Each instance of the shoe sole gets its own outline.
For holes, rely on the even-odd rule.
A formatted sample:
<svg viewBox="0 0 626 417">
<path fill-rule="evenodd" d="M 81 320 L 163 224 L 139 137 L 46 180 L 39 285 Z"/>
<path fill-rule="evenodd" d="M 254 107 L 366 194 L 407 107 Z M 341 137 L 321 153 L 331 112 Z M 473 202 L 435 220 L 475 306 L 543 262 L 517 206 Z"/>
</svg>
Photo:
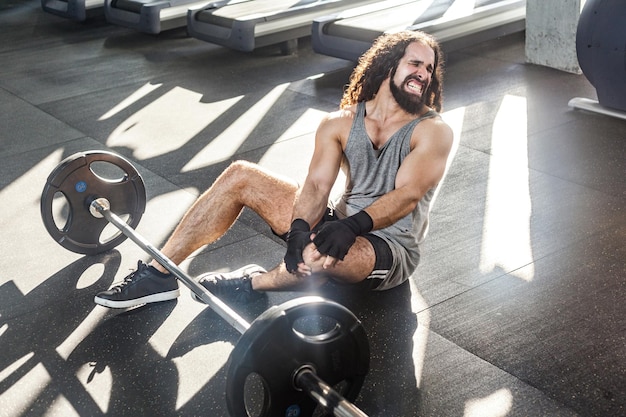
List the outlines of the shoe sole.
<svg viewBox="0 0 626 417">
<path fill-rule="evenodd" d="M 178 298 L 180 294 L 180 290 L 176 289 L 171 291 L 155 294 L 131 300 L 117 301 L 101 298 L 97 296 L 94 297 L 94 302 L 99 305 L 111 308 L 128 308 L 150 303 L 166 301 L 171 300 Z"/>
</svg>

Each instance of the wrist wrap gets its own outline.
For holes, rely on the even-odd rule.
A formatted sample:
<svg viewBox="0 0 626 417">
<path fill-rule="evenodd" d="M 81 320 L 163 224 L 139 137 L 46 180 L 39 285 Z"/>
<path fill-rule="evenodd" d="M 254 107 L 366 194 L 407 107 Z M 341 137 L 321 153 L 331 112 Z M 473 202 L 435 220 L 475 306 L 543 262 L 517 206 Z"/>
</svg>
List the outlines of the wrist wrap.
<svg viewBox="0 0 626 417">
<path fill-rule="evenodd" d="M 354 244 L 356 237 L 371 231 L 373 227 L 373 221 L 366 211 L 361 211 L 352 216 L 342 219 L 333 221 L 329 221 L 323 224 L 318 233 L 314 237 L 313 242 L 316 246 L 319 252 L 342 261 L 352 245 Z"/>
<path fill-rule="evenodd" d="M 345 223 L 355 234 L 355 235 L 359 236 L 369 232 L 373 229 L 373 220 L 366 211 L 361 211 L 340 221 Z"/>
<path fill-rule="evenodd" d="M 291 274 L 298 270 L 298 264 L 303 262 L 302 252 L 305 246 L 311 242 L 310 235 L 310 225 L 304 220 L 299 218 L 294 220 L 293 221 L 289 231 L 288 231 L 286 240 L 287 244 L 287 249 L 284 261 L 286 265 L 286 268 Z"/>
</svg>

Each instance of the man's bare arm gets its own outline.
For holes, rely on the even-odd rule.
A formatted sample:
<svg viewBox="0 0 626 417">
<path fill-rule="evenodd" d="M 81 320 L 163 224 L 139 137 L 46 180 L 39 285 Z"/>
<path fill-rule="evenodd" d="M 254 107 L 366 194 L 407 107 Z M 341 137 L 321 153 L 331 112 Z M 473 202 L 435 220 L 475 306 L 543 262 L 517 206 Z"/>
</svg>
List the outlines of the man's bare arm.
<svg viewBox="0 0 626 417">
<path fill-rule="evenodd" d="M 412 142 L 414 146 L 411 152 L 403 161 L 396 178 L 395 189 L 382 196 L 365 210 L 373 220 L 374 229 L 381 229 L 391 225 L 411 212 L 417 205 L 423 196 L 440 182 L 444 174 L 448 156 L 452 147 L 453 137 L 451 129 L 440 118 L 423 121 L 414 131 Z"/>
<path fill-rule="evenodd" d="M 303 276 L 310 275 L 311 270 L 303 261 L 302 253 L 305 247 L 311 243 L 310 228 L 320 221 L 328 204 L 328 199 L 340 168 L 343 153 L 342 148 L 342 126 L 346 126 L 342 116 L 350 116 L 350 113 L 340 111 L 331 114 L 322 121 L 316 133 L 314 153 L 309 168 L 307 177 L 296 198 L 293 209 L 291 226 L 287 235 L 287 252 L 285 256 L 285 263 L 288 271 Z"/>
<path fill-rule="evenodd" d="M 328 115 L 321 123 L 316 133 L 315 147 L 305 182 L 301 188 L 294 204 L 293 219 L 302 218 L 312 226 L 320 220 L 327 206 L 329 196 L 339 171 L 343 155 L 341 134 L 346 123 L 345 116 L 346 111 L 339 111 Z M 347 121 L 351 124 L 351 118 Z"/>
</svg>

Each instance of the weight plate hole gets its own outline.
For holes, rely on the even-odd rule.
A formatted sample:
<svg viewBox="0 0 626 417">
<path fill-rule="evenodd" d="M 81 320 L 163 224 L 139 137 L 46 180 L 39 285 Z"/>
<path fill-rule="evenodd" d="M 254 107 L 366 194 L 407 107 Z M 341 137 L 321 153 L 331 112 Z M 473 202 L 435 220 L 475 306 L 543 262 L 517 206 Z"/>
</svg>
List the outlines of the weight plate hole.
<svg viewBox="0 0 626 417">
<path fill-rule="evenodd" d="M 60 231 L 66 231 L 69 226 L 70 218 L 70 205 L 68 200 L 65 195 L 61 192 L 57 190 L 53 197 L 51 209 L 52 211 L 52 219 L 56 228 Z"/>
<path fill-rule="evenodd" d="M 306 340 L 317 341 L 325 341 L 334 337 L 339 333 L 340 325 L 337 320 L 331 317 L 323 315 L 309 315 L 296 318 L 292 325 L 292 329 L 296 335 Z"/>
<path fill-rule="evenodd" d="M 247 375 L 244 384 L 244 403 L 246 412 L 249 417 L 259 417 L 265 415 L 269 406 L 269 395 L 266 383 L 262 376 L 254 372 Z"/>
<path fill-rule="evenodd" d="M 108 182 L 121 182 L 127 178 L 127 173 L 120 167 L 112 163 L 105 161 L 94 161 L 88 166 L 93 174 L 102 180 Z"/>
<path fill-rule="evenodd" d="M 102 246 L 106 244 L 117 237 L 123 233 L 111 223 L 107 223 L 101 233 L 99 237 L 99 242 Z M 124 215 L 118 215 L 122 221 L 128 224 L 130 215 L 126 214 Z"/>
</svg>

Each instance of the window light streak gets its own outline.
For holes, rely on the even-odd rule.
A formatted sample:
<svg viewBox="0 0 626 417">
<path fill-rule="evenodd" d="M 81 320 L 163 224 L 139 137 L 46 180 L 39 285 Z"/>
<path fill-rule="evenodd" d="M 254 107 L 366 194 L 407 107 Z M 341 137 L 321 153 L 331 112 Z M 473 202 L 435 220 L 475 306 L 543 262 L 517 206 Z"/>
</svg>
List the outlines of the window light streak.
<svg viewBox="0 0 626 417">
<path fill-rule="evenodd" d="M 202 95 L 198 93 L 179 87 L 175 87 L 128 118 L 113 131 L 107 140 L 107 146 L 114 147 L 126 147 L 134 150 L 133 155 L 139 159 L 150 159 L 179 149 L 187 142 L 193 138 L 243 97 L 241 96 L 213 103 L 201 103 Z"/>
<path fill-rule="evenodd" d="M 108 312 L 108 308 L 98 308 L 93 309 L 65 340 L 56 348 L 56 351 L 63 360 L 67 360 L 76 347 L 99 325 Z"/>
<path fill-rule="evenodd" d="M 411 295 L 411 309 L 414 314 L 420 313 L 417 327 L 412 338 L 413 340 L 413 348 L 412 357 L 414 368 L 414 372 L 417 388 L 421 387 L 421 383 L 424 367 L 429 334 L 430 316 L 430 312 L 429 307 L 426 301 L 419 292 L 413 279 L 409 279 Z"/>
<path fill-rule="evenodd" d="M 466 403 L 463 417 L 506 417 L 512 409 L 513 399 L 511 391 L 503 388 L 486 397 L 470 400 Z"/>
<path fill-rule="evenodd" d="M 73 406 L 66 396 L 62 395 L 57 395 L 47 409 L 42 415 L 42 417 L 45 417 L 62 415 L 65 417 L 79 417 L 80 415 Z"/>
<path fill-rule="evenodd" d="M 319 79 L 324 77 L 325 75 L 324 73 L 321 73 L 317 74 L 310 76 L 305 79 L 309 80 L 314 80 Z"/>
<path fill-rule="evenodd" d="M 98 119 L 100 121 L 108 119 L 112 117 L 125 109 L 149 94 L 153 91 L 157 89 L 163 85 L 161 84 L 152 84 L 148 83 L 136 91 L 127 98 L 121 102 L 116 106 L 103 115 Z"/>
<path fill-rule="evenodd" d="M 30 219 L 40 218 L 39 209 L 39 197 L 32 200 L 26 214 L 23 204 L 7 204 L 6 202 L 16 202 L 24 200 L 25 192 L 31 193 L 32 187 L 43 187 L 47 177 L 64 157 L 64 149 L 60 148 L 53 151 L 18 177 L 0 189 L 0 201 L 5 202 L 0 219 L 0 229 L 5 232 L 2 237 L 6 241 L 10 241 L 12 250 L 8 253 L 3 254 L 3 260 L 6 264 L 24 262 L 19 260 L 19 256 L 25 253 L 32 253 L 33 248 L 31 239 L 24 239 L 25 230 L 21 230 L 19 236 L 12 231 L 21 229 L 15 229 L 16 219 L 24 219 L 26 215 Z M 0 285 L 10 281 L 25 295 L 29 293 L 36 288 L 49 277 L 33 269 L 26 272 L 30 274 L 29 279 L 22 279 L 14 280 L 7 274 L 0 275 Z M 43 223 L 39 221 L 30 221 L 26 227 L 28 231 L 30 227 L 40 227 L 37 232 L 45 233 Z M 52 239 L 45 239 L 40 243 L 44 248 L 53 247 L 58 248 L 58 244 Z M 61 265 L 65 265 L 65 261 L 60 261 Z M 59 258 L 51 262 L 59 261 Z"/>
<path fill-rule="evenodd" d="M 167 317 L 155 332 L 153 333 L 148 342 L 153 350 L 163 358 L 167 357 L 171 347 L 190 324 L 205 308 L 204 304 L 193 305 L 193 311 L 190 311 L 188 308 L 184 309 L 175 308 Z M 182 291 L 188 291 L 184 287 Z"/>
<path fill-rule="evenodd" d="M 174 308 L 157 330 L 153 333 L 148 341 L 151 349 L 164 359 L 170 357 L 178 372 L 178 383 L 176 401 L 176 409 L 179 410 L 196 396 L 227 362 L 229 354 L 233 347 L 231 343 L 221 341 L 202 345 L 185 352 L 181 356 L 171 350 L 177 341 L 181 340 L 181 336 L 206 308 L 207 307 L 196 302 L 184 308 Z M 183 268 L 190 261 L 184 261 Z M 180 291 L 189 292 L 185 287 Z"/>
<path fill-rule="evenodd" d="M 17 381 L 12 384 L 5 390 L 0 393 L 0 404 L 11 404 L 11 410 L 28 410 L 33 403 L 42 397 L 43 393 L 48 387 L 52 380 L 51 376 L 42 363 L 38 363 L 25 374 Z M 4 406 L 2 412 L 6 411 Z"/>
<path fill-rule="evenodd" d="M 444 121 L 449 125 L 453 133 L 453 143 L 446 165 L 442 181 L 436 190 L 432 200 L 431 201 L 431 207 L 433 207 L 436 199 L 441 189 L 441 185 L 445 180 L 448 171 L 456 155 L 460 141 L 462 132 L 466 109 L 464 106 L 456 109 L 442 113 L 441 116 Z"/>
<path fill-rule="evenodd" d="M 452 19 L 466 16 L 471 15 L 475 7 L 475 0 L 456 0 L 448 9 L 444 14 L 442 18 L 448 19 Z"/>
<path fill-rule="evenodd" d="M 275 173 L 286 176 L 296 181 L 303 182 L 306 176 L 308 169 L 308 157 L 304 163 L 297 158 L 285 158 L 285 155 L 312 155 L 314 147 L 314 135 L 320 122 L 327 113 L 314 109 L 307 109 L 295 122 L 291 124 L 279 138 L 274 143 L 280 143 L 280 146 L 272 146 L 268 148 L 259 161 L 260 165 L 271 168 Z M 345 176 L 342 184 L 342 186 L 345 182 Z"/>
<path fill-rule="evenodd" d="M 524 270 L 524 275 L 515 275 L 530 282 L 534 277 L 533 256 L 530 235 L 531 200 L 530 196 L 527 139 L 527 103 L 524 97 L 505 96 L 493 123 L 492 144 L 483 231 L 480 269 L 484 274 L 500 267 L 505 272 L 510 272 L 529 264 Z"/>
<path fill-rule="evenodd" d="M 90 396 L 93 401 L 104 414 L 108 413 L 108 408 L 111 403 L 111 395 L 113 388 L 114 380 L 113 375 L 109 366 L 105 366 L 102 370 L 95 368 L 100 364 L 96 363 L 85 363 L 77 370 L 76 375 L 77 379 L 81 384 L 85 390 Z M 121 383 L 125 382 L 117 382 Z"/>
<path fill-rule="evenodd" d="M 199 169 L 226 160 L 235 154 L 248 137 L 252 134 L 259 123 L 285 91 L 290 84 L 286 83 L 277 86 L 264 97 L 255 103 L 243 114 L 234 122 L 214 139 L 202 150 L 197 154 L 183 167 L 182 172 L 187 172 Z"/>
<path fill-rule="evenodd" d="M 422 296 L 417 288 L 414 280 L 410 279 L 411 299 L 411 309 L 414 314 L 419 314 L 419 323 L 413 337 L 413 348 L 412 357 L 415 371 L 414 371 L 417 387 L 420 388 L 423 372 L 429 332 L 430 318 L 430 312 L 428 303 Z M 447 163 L 442 183 L 445 182 L 445 177 L 449 168 L 452 164 L 458 148 L 463 127 L 466 111 L 465 106 L 442 113 L 441 115 L 443 119 L 452 129 L 454 138 L 454 142 Z M 437 196 L 441 187 L 438 187 L 433 198 L 433 203 Z"/>
<path fill-rule="evenodd" d="M 178 390 L 176 400 L 176 410 L 180 410 L 190 401 L 194 399 L 214 376 L 224 367 L 228 360 L 228 357 L 233 348 L 232 344 L 225 342 L 217 342 L 199 346 L 181 356 L 172 359 L 178 371 Z"/>
<path fill-rule="evenodd" d="M 142 217 L 141 222 L 137 229 L 138 232 L 147 236 L 149 241 L 156 242 L 165 242 L 179 222 L 187 210 L 197 198 L 198 192 L 197 188 L 191 186 L 184 188 L 177 188 L 168 192 L 163 192 L 150 198 L 151 210 Z M 194 254 L 202 251 L 202 247 Z M 167 212 L 167 216 L 162 215 Z M 188 259 L 192 259 L 191 255 Z"/>
<path fill-rule="evenodd" d="M 34 352 L 30 352 L 19 359 L 15 361 L 7 367 L 1 370 L 0 371 L 0 384 L 5 380 L 31 359 L 34 357 Z"/>
<path fill-rule="evenodd" d="M 316 132 L 317 128 L 327 113 L 319 110 L 309 108 L 293 123 L 285 131 L 276 141 L 277 142 L 294 138 L 299 136 Z"/>
<path fill-rule="evenodd" d="M 49 174 L 60 162 L 64 156 L 63 149 L 56 149 L 38 163 L 14 180 L 0 189 L 0 199 L 5 202 L 12 201 L 19 201 L 19 198 L 24 196 L 24 191 L 33 187 L 33 179 L 42 180 L 42 189 L 45 181 Z M 3 230 L 10 230 L 9 225 L 24 215 L 23 211 L 24 209 L 17 204 L 5 204 L 3 207 L 3 212 L 0 218 L 0 228 Z M 23 239 L 28 245 L 27 250 L 21 253 L 28 253 L 32 248 L 32 243 L 27 239 Z M 39 203 L 39 199 L 36 203 L 38 209 Z M 16 247 L 15 253 L 20 253 Z M 0 283 L 4 282 L 0 278 Z"/>
</svg>

